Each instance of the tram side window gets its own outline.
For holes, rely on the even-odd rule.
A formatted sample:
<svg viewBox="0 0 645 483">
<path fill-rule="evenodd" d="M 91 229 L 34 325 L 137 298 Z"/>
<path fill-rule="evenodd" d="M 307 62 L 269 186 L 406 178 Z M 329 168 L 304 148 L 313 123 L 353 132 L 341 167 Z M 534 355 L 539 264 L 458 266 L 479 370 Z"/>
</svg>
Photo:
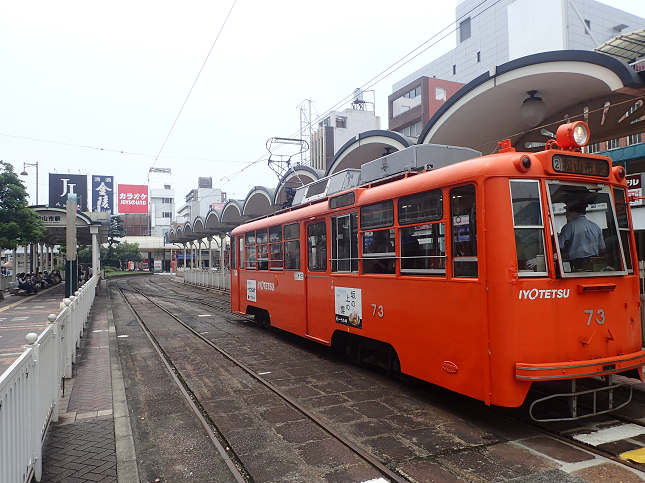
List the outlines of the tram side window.
<svg viewBox="0 0 645 483">
<path fill-rule="evenodd" d="M 395 241 L 395 230 L 393 229 L 376 230 L 363 233 L 363 273 L 390 274 L 396 274 L 394 251 Z"/>
<path fill-rule="evenodd" d="M 269 227 L 270 256 L 270 270 L 283 270 L 283 256 L 282 233 L 282 226 Z"/>
<path fill-rule="evenodd" d="M 245 235 L 246 255 L 246 268 L 250 270 L 256 270 L 256 255 L 255 236 L 255 232 L 250 232 Z"/>
<path fill-rule="evenodd" d="M 466 185 L 451 190 L 452 239 L 453 273 L 453 277 L 472 278 L 476 278 L 478 274 L 477 241 L 476 210 L 476 190 L 474 185 Z"/>
<path fill-rule="evenodd" d="M 231 239 L 231 244 L 230 257 L 231 257 L 230 261 L 230 265 L 231 269 L 235 269 L 237 268 L 236 261 L 236 242 L 234 237 L 232 238 Z"/>
<path fill-rule="evenodd" d="M 514 232 L 519 276 L 547 275 L 545 252 L 544 232 L 539 185 L 539 180 L 511 180 L 510 184 L 513 214 Z"/>
<path fill-rule="evenodd" d="M 332 272 L 358 273 L 358 216 L 356 212 L 355 212 L 331 218 L 332 238 L 332 247 L 331 266 Z"/>
<path fill-rule="evenodd" d="M 326 233 L 326 226 L 325 222 L 313 223 L 307 227 L 308 262 L 308 267 L 310 271 L 326 271 L 327 267 L 327 256 Z"/>
<path fill-rule="evenodd" d="M 239 265 L 241 269 L 246 267 L 245 266 L 245 256 L 244 249 L 245 237 L 243 236 L 239 236 L 238 240 L 240 241 L 238 242 L 239 248 Z"/>
<path fill-rule="evenodd" d="M 394 214 L 393 201 L 389 200 L 384 202 L 374 204 L 367 206 L 361 208 L 361 229 L 365 231 L 372 230 L 372 229 L 389 227 L 393 226 L 394 220 Z"/>
<path fill-rule="evenodd" d="M 631 240 L 629 222 L 629 217 L 625 192 L 625 190 L 618 188 L 614 188 L 614 195 L 618 227 L 626 262 L 627 268 L 630 273 L 633 272 L 633 268 L 631 256 Z"/>
<path fill-rule="evenodd" d="M 411 225 L 400 228 L 401 258 L 401 274 L 446 275 L 445 223 L 427 223 L 443 219 L 443 195 L 441 190 L 433 190 L 433 191 L 417 194 L 399 199 L 398 204 L 398 217 L 400 225 Z"/>
<path fill-rule="evenodd" d="M 267 244 L 268 240 L 267 229 L 263 229 L 261 230 L 257 230 L 256 234 L 257 254 L 257 266 L 258 270 L 268 270 L 268 246 Z"/>
<path fill-rule="evenodd" d="M 285 269 L 290 270 L 300 270 L 300 256 L 299 225 L 296 223 L 284 226 L 284 249 Z"/>
</svg>

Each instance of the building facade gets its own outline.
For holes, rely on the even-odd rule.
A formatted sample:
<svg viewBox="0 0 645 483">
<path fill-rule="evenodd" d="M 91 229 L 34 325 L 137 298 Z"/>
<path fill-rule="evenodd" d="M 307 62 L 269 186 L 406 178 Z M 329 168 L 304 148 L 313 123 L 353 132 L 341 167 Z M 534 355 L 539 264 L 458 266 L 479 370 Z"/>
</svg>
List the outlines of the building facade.
<svg viewBox="0 0 645 483">
<path fill-rule="evenodd" d="M 423 128 L 437 110 L 455 93 L 464 85 L 463 83 L 450 81 L 422 76 L 403 86 L 388 96 L 388 129 L 397 132 L 414 139 L 418 138 Z"/>
<path fill-rule="evenodd" d="M 456 48 L 393 84 L 393 91 L 398 91 L 421 77 L 437 78 L 465 84 L 489 70 L 491 66 L 500 64 L 531 54 L 555 50 L 591 50 L 618 35 L 645 28 L 645 19 L 606 5 L 594 0 L 504 0 L 498 1 L 464 0 L 456 5 Z"/>
<path fill-rule="evenodd" d="M 319 122 L 318 130 L 310 136 L 310 166 L 321 171 L 325 170 L 337 151 L 349 140 L 362 132 L 380 129 L 380 117 L 375 115 L 374 110 L 366 109 L 366 103 L 359 98 L 352 103 L 352 107 L 341 111 L 334 111 L 330 113 Z"/>
<path fill-rule="evenodd" d="M 185 204 L 180 207 L 177 212 L 177 223 L 184 224 L 182 223 L 191 222 L 198 216 L 204 217 L 212 210 L 221 210 L 226 202 L 226 194 L 219 188 L 212 189 L 212 177 L 200 177 L 198 180 L 198 188 L 191 190 L 185 197 Z"/>
<path fill-rule="evenodd" d="M 166 236 L 171 229 L 175 218 L 175 212 L 174 193 L 171 170 L 168 168 L 159 168 L 151 167 L 149 171 L 149 221 L 150 225 L 149 234 L 152 236 Z"/>
</svg>

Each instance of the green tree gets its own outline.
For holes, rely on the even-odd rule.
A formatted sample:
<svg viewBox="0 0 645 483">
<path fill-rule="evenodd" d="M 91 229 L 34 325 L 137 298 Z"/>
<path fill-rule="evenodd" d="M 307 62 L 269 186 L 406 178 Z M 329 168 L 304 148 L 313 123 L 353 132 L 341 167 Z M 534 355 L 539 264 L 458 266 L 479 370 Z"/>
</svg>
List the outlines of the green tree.
<svg viewBox="0 0 645 483">
<path fill-rule="evenodd" d="M 12 165 L 0 160 L 0 249 L 13 249 L 20 245 L 26 245 L 40 241 L 44 235 L 46 230 L 43 222 L 35 211 L 29 208 L 27 201 L 28 195 L 24 186 L 21 181 L 15 173 Z"/>
<path fill-rule="evenodd" d="M 126 232 L 125 228 L 123 224 L 123 220 L 117 215 L 111 217 L 109 230 L 108 233 L 108 244 L 110 248 L 113 245 L 117 245 L 121 242 L 115 238 L 121 238 L 125 236 Z"/>
<path fill-rule="evenodd" d="M 129 261 L 140 262 L 145 260 L 140 251 L 139 243 L 129 243 L 124 241 L 117 246 L 115 250 L 115 257 L 121 265 Z"/>
</svg>

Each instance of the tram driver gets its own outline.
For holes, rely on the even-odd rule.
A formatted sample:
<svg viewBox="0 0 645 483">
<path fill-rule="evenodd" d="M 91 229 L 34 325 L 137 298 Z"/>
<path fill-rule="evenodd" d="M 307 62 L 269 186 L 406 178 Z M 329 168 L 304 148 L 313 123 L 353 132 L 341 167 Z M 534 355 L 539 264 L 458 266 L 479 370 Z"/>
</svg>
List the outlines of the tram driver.
<svg viewBox="0 0 645 483">
<path fill-rule="evenodd" d="M 579 198 L 571 198 L 565 201 L 566 215 L 567 222 L 563 227 L 558 236 L 558 242 L 564 259 L 569 261 L 572 268 L 578 269 L 582 269 L 584 264 L 591 261 L 591 257 L 598 257 L 604 255 L 606 247 L 601 228 L 597 224 L 586 218 L 587 201 Z"/>
</svg>

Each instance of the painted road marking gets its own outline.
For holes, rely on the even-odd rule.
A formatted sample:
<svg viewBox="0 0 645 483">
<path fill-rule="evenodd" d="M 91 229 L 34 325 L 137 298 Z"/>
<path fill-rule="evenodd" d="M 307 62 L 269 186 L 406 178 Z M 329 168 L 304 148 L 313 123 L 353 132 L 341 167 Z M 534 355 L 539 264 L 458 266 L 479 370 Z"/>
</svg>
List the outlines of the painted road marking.
<svg viewBox="0 0 645 483">
<path fill-rule="evenodd" d="M 13 317 L 15 318 L 11 319 L 11 322 L 18 321 L 24 321 L 28 319 L 29 317 L 30 316 L 27 316 L 23 317 Z"/>
<path fill-rule="evenodd" d="M 30 307 L 34 309 L 39 309 L 46 308 L 46 306 L 42 305 L 39 305 L 35 306 Z"/>
<path fill-rule="evenodd" d="M 126 338 L 130 336 L 128 335 L 120 335 L 116 337 L 120 338 Z"/>
<path fill-rule="evenodd" d="M 258 375 L 264 375 L 272 373 L 270 372 L 262 372 L 258 373 Z"/>
<path fill-rule="evenodd" d="M 623 453 L 619 455 L 621 459 L 639 464 L 645 463 L 645 448 L 641 448 L 639 449 L 630 451 Z"/>
<path fill-rule="evenodd" d="M 104 331 L 102 330 L 94 330 L 93 332 L 95 333 L 102 332 Z"/>
<path fill-rule="evenodd" d="M 211 317 L 211 315 L 209 314 L 203 314 L 198 315 L 198 317 Z"/>
<path fill-rule="evenodd" d="M 388 483 L 387 480 L 386 480 L 382 478 L 377 478 L 379 479 L 374 479 L 363 482 L 364 483 Z"/>
<path fill-rule="evenodd" d="M 574 439 L 593 446 L 597 446 L 603 444 L 617 441 L 629 438 L 643 434 L 645 434 L 645 427 L 633 424 L 627 424 L 601 430 L 587 434 L 582 434 L 574 436 Z"/>
</svg>

